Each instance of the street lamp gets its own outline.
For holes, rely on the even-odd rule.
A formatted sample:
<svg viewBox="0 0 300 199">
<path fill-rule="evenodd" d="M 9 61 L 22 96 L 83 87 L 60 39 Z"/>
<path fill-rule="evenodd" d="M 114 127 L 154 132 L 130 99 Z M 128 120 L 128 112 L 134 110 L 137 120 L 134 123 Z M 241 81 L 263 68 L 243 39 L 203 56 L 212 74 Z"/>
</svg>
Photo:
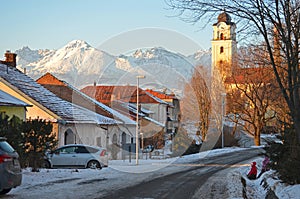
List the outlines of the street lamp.
<svg viewBox="0 0 300 199">
<path fill-rule="evenodd" d="M 136 90 L 137 88 L 136 94 L 137 92 L 136 105 L 136 165 L 138 165 L 138 161 L 139 149 L 139 138 L 138 140 L 139 136 L 139 79 L 143 79 L 146 77 L 144 76 L 136 76 L 137 82 L 137 86 Z"/>
<path fill-rule="evenodd" d="M 224 109 L 225 107 L 226 93 L 222 93 L 221 96 L 222 94 L 222 108 L 221 112 L 222 116 L 221 114 L 222 118 L 222 124 L 221 128 L 222 138 L 222 149 L 224 146 L 224 119 L 225 111 Z"/>
</svg>

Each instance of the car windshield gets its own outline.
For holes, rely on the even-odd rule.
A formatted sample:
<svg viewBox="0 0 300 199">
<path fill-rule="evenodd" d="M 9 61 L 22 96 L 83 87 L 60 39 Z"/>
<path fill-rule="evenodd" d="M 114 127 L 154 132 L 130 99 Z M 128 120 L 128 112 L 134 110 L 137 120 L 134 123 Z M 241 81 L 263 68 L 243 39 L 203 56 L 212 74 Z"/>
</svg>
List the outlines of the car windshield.
<svg viewBox="0 0 300 199">
<path fill-rule="evenodd" d="M 13 153 L 15 150 L 5 141 L 0 141 L 0 150 L 1 150 L 7 153 Z"/>
</svg>

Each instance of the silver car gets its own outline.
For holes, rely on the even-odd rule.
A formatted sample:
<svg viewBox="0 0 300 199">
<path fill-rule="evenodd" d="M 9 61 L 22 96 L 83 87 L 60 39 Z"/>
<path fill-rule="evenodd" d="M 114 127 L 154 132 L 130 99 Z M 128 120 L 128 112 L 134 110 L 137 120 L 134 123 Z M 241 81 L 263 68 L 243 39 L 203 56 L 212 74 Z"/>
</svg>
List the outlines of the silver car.
<svg viewBox="0 0 300 199">
<path fill-rule="evenodd" d="M 21 185 L 22 177 L 22 173 L 20 165 L 18 158 L 19 157 L 17 152 L 11 147 L 11 145 L 7 143 L 6 138 L 0 137 L 0 195 L 3 195 L 9 192 L 11 189 Z"/>
<path fill-rule="evenodd" d="M 63 167 L 72 168 L 97 168 L 101 169 L 103 167 L 107 167 L 108 165 L 108 161 L 107 150 L 103 148 L 99 147 L 86 145 L 82 144 L 70 144 L 57 148 L 57 149 L 46 154 L 45 167 L 48 168 L 59 168 Z"/>
</svg>

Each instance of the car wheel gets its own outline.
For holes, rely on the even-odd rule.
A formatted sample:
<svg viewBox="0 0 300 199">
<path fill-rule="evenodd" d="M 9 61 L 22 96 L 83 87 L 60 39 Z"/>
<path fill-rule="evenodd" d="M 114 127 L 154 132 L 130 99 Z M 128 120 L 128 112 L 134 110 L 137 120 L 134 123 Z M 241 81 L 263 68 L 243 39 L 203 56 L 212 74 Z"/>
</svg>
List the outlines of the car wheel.
<svg viewBox="0 0 300 199">
<path fill-rule="evenodd" d="M 3 195 L 7 193 L 12 189 L 10 188 L 11 189 L 6 189 L 0 190 L 0 195 Z"/>
<path fill-rule="evenodd" d="M 44 160 L 42 164 L 42 168 L 51 168 L 50 162 L 46 160 Z"/>
<path fill-rule="evenodd" d="M 88 168 L 95 169 L 100 168 L 98 169 L 102 169 L 102 168 L 99 162 L 95 160 L 92 160 L 88 162 L 87 167 Z"/>
</svg>

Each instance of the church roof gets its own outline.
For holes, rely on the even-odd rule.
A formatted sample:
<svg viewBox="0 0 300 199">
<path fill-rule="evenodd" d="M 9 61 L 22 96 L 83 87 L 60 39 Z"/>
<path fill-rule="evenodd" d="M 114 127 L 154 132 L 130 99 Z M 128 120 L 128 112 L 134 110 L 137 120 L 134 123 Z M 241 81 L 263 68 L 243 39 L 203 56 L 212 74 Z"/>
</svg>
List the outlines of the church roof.
<svg viewBox="0 0 300 199">
<path fill-rule="evenodd" d="M 231 22 L 231 18 L 229 14 L 224 11 L 224 12 L 221 13 L 218 17 L 218 22 L 224 22 L 228 24 Z"/>
<path fill-rule="evenodd" d="M 270 67 L 261 67 L 259 68 L 244 68 L 236 69 L 233 75 L 228 77 L 226 77 L 225 82 L 227 84 L 240 84 L 259 83 L 263 82 L 266 83 L 270 83 L 272 79 L 271 73 L 272 75 L 273 73 L 272 68 Z"/>
<path fill-rule="evenodd" d="M 224 22 L 228 25 L 232 25 L 235 23 L 231 21 L 231 18 L 229 14 L 225 11 L 220 14 L 219 15 L 217 19 L 218 19 L 218 22 L 213 25 L 216 25 L 221 22 Z"/>
</svg>

